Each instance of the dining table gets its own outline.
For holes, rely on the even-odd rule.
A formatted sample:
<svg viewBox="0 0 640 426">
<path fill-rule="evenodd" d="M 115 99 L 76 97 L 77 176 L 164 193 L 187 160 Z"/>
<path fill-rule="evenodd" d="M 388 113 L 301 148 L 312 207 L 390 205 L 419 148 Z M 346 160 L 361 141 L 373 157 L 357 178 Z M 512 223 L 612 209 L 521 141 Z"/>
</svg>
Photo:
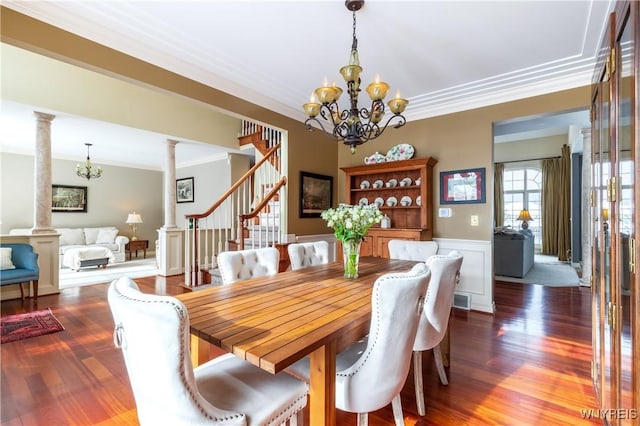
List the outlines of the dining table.
<svg viewBox="0 0 640 426">
<path fill-rule="evenodd" d="M 293 271 L 285 271 L 272 276 L 255 278 L 227 285 L 215 286 L 176 296 L 187 307 L 190 323 L 192 360 L 196 366 L 209 359 L 209 345 L 213 344 L 273 374 L 279 373 L 305 356 L 310 358 L 309 399 L 311 425 L 335 425 L 335 390 L 336 354 L 367 334 L 370 322 L 372 289 L 377 278 L 388 272 L 408 271 L 417 262 L 373 257 L 361 257 L 359 263 L 359 276 L 354 279 L 344 278 L 344 265 L 340 261 Z"/>
</svg>

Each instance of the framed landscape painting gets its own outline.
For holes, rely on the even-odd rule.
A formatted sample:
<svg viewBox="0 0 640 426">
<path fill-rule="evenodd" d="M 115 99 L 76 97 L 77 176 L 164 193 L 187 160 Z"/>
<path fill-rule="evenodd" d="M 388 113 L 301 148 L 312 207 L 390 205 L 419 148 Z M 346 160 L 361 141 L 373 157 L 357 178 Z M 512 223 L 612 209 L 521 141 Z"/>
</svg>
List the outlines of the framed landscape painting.
<svg viewBox="0 0 640 426">
<path fill-rule="evenodd" d="M 52 212 L 87 212 L 87 186 L 80 186 L 58 185 L 54 184 L 52 187 Z"/>
<path fill-rule="evenodd" d="M 176 197 L 177 203 L 183 203 L 194 202 L 194 177 L 176 179 Z"/>
<path fill-rule="evenodd" d="M 299 218 L 319 218 L 322 211 L 331 207 L 333 191 L 333 177 L 329 176 L 300 171 L 300 197 Z"/>
</svg>

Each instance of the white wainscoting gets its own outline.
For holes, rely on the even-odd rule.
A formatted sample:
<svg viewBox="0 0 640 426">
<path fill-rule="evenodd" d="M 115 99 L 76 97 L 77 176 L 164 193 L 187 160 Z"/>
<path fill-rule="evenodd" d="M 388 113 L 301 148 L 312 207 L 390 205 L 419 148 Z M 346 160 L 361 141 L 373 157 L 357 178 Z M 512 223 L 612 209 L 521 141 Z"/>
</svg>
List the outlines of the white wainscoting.
<svg viewBox="0 0 640 426">
<path fill-rule="evenodd" d="M 470 297 L 470 309 L 494 314 L 495 308 L 493 293 L 492 264 L 492 249 L 490 241 L 435 238 L 434 239 L 438 244 L 438 254 L 446 254 L 453 250 L 457 250 L 461 252 L 464 257 L 461 269 L 461 277 L 456 294 L 462 295 Z"/>
<path fill-rule="evenodd" d="M 493 293 L 492 262 L 492 250 L 491 241 L 436 238 L 434 239 L 438 244 L 438 254 L 446 254 L 453 250 L 458 250 L 463 254 L 464 258 L 461 270 L 461 277 L 456 294 L 470 297 L 470 309 L 494 314 L 495 308 Z M 317 234 L 317 235 L 296 236 L 296 242 L 309 242 L 323 240 L 329 242 L 329 261 L 336 261 L 337 240 L 333 234 Z"/>
</svg>

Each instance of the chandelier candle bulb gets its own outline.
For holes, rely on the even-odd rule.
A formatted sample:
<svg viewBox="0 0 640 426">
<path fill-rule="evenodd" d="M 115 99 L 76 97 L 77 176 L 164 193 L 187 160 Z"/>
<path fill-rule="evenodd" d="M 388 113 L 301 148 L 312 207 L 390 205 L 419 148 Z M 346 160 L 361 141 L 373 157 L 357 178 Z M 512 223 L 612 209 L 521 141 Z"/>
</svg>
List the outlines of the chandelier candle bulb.
<svg viewBox="0 0 640 426">
<path fill-rule="evenodd" d="M 372 100 L 376 101 L 377 100 L 381 100 L 385 98 L 390 87 L 387 83 L 379 81 L 379 77 L 377 77 L 375 82 L 373 82 L 366 88 L 367 92 Z"/>
<path fill-rule="evenodd" d="M 398 92 L 395 98 L 391 99 L 388 103 L 388 105 L 393 114 L 401 114 L 405 109 L 408 104 L 408 100 L 401 98 L 400 97 L 399 92 Z"/>
<path fill-rule="evenodd" d="M 314 117 L 318 115 L 320 110 L 321 105 L 319 103 L 315 102 L 316 99 L 314 95 L 312 94 L 308 103 L 303 104 L 303 109 L 308 116 L 313 118 Z"/>
<path fill-rule="evenodd" d="M 316 89 L 314 93 L 320 102 L 325 105 L 330 103 L 336 100 L 336 92 L 334 88 L 329 87 L 325 79 L 324 85 Z"/>
</svg>

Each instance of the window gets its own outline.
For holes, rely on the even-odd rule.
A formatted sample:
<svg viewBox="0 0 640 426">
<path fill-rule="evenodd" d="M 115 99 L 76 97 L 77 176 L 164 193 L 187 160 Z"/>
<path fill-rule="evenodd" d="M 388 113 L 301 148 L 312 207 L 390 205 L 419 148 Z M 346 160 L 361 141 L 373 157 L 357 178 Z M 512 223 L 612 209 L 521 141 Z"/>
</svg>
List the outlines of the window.
<svg viewBox="0 0 640 426">
<path fill-rule="evenodd" d="M 505 169 L 503 177 L 504 203 L 504 225 L 509 225 L 515 229 L 520 229 L 521 221 L 516 220 L 522 209 L 528 209 L 533 220 L 528 223 L 530 231 L 534 234 L 537 248 L 541 243 L 541 197 L 542 175 L 541 169 L 534 167 L 527 167 L 525 168 L 519 168 Z"/>
</svg>

